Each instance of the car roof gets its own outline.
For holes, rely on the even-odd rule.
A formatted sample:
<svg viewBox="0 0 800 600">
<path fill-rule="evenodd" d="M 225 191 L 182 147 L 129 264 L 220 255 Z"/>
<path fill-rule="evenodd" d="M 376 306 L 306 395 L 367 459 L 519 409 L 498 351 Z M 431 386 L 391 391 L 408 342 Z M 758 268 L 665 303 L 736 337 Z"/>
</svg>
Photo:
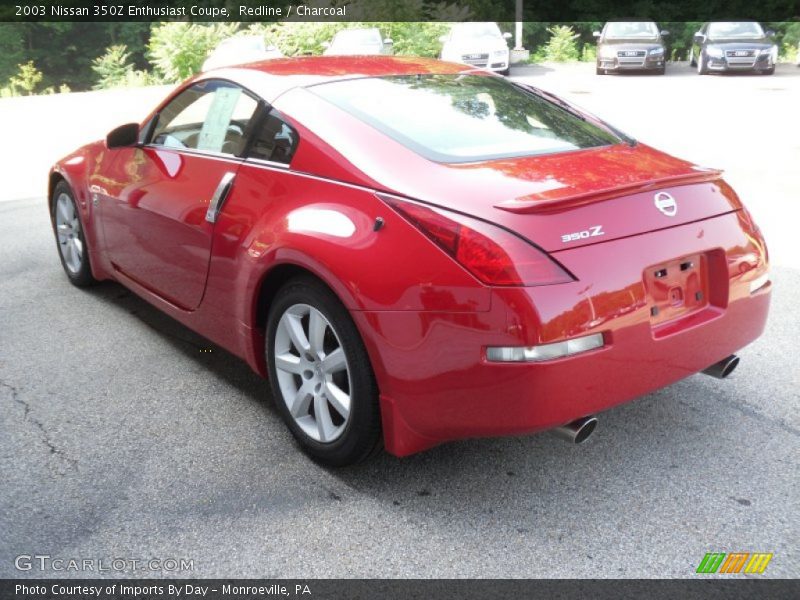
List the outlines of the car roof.
<svg viewBox="0 0 800 600">
<path fill-rule="evenodd" d="M 191 81 L 200 81 L 210 79 L 228 79 L 251 90 L 268 102 L 272 102 L 279 96 L 290 89 L 354 78 L 400 75 L 435 74 L 455 74 L 473 71 L 473 67 L 426 58 L 390 56 L 315 56 L 311 57 L 283 58 L 266 60 L 228 68 L 213 69 L 203 73 Z"/>
</svg>

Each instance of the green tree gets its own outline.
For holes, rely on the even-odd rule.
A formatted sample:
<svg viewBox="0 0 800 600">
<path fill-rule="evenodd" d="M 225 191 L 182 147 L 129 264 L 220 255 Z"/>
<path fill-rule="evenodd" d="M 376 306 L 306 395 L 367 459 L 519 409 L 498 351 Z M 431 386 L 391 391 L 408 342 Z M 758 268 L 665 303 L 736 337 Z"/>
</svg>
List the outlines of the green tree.
<svg viewBox="0 0 800 600">
<path fill-rule="evenodd" d="M 545 60 L 552 62 L 565 62 L 578 60 L 580 56 L 577 43 L 579 35 L 569 26 L 560 25 L 546 29 L 552 35 L 544 46 L 542 54 Z"/>
<path fill-rule="evenodd" d="M 205 24 L 181 22 L 157 23 L 153 28 L 148 47 L 147 55 L 157 74 L 166 82 L 178 82 L 199 72 L 204 61 L 213 49 L 224 39 L 234 34 L 239 28 L 240 23 L 221 23 Z"/>
<path fill-rule="evenodd" d="M 104 54 L 93 61 L 92 69 L 97 76 L 97 82 L 94 87 L 96 89 L 102 89 L 116 87 L 124 84 L 129 78 L 133 71 L 133 66 L 130 62 L 130 52 L 127 51 L 127 46 L 122 44 L 109 47 Z"/>
<path fill-rule="evenodd" d="M 37 87 L 41 82 L 43 78 L 42 74 L 36 67 L 32 61 L 18 65 L 19 70 L 17 74 L 9 79 L 12 89 L 17 89 L 28 95 L 33 95 Z"/>
</svg>

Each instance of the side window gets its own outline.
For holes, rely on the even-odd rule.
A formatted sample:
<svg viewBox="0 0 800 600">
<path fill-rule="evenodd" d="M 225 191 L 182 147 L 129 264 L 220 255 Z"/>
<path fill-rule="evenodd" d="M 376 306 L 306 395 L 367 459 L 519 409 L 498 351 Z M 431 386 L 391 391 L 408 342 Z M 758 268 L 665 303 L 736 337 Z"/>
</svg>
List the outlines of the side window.
<svg viewBox="0 0 800 600">
<path fill-rule="evenodd" d="M 180 94 L 160 112 L 151 139 L 151 144 L 171 148 L 181 148 L 227 154 L 237 156 L 242 153 L 245 143 L 245 131 L 257 108 L 258 102 L 237 86 L 226 82 L 216 81 L 204 81 L 192 86 Z"/>
<path fill-rule="evenodd" d="M 290 163 L 299 141 L 298 135 L 295 129 L 285 122 L 280 113 L 274 109 L 271 109 L 258 131 L 254 132 L 254 138 L 248 156 L 255 158 L 288 164 Z"/>
</svg>

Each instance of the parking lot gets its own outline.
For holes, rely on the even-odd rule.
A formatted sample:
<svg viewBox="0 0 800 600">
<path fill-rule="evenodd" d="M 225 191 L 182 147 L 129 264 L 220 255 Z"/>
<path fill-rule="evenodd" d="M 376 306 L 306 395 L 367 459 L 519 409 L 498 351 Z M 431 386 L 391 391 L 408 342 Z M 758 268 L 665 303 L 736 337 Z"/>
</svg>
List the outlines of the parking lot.
<svg viewBox="0 0 800 600">
<path fill-rule="evenodd" d="M 549 435 L 454 442 L 402 460 L 386 455 L 362 466 L 329 471 L 308 460 L 296 447 L 271 402 L 265 384 L 246 365 L 165 316 L 120 286 L 109 282 L 86 292 L 70 286 L 59 264 L 43 196 L 47 165 L 65 151 L 100 135 L 115 124 L 139 118 L 165 93 L 163 89 L 0 100 L 0 128 L 19 143 L 0 150 L 8 185 L 0 194 L 3 235 L 0 257 L 0 577 L 80 576 L 84 573 L 14 569 L 15 556 L 41 554 L 67 559 L 191 559 L 193 572 L 128 572 L 133 576 L 260 577 L 691 577 L 706 552 L 772 552 L 766 577 L 796 577 L 800 569 L 800 409 L 800 378 L 795 347 L 800 337 L 797 301 L 800 296 L 800 177 L 800 68 L 782 64 L 775 76 L 698 76 L 685 64 L 669 65 L 667 76 L 595 76 L 593 63 L 517 68 L 512 76 L 559 94 L 592 111 L 643 142 L 707 166 L 723 168 L 765 233 L 773 264 L 773 305 L 766 335 L 740 353 L 743 362 L 731 378 L 722 382 L 700 374 L 602 415 L 596 434 L 582 446 L 571 446 Z M 32 121 L 54 140 L 30 135 Z"/>
</svg>

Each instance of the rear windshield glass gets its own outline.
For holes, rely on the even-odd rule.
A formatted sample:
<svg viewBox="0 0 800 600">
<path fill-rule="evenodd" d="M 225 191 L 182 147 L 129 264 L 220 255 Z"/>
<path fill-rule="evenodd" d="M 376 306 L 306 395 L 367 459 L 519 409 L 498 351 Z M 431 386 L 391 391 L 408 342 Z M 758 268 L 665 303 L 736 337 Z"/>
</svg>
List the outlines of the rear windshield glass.
<svg viewBox="0 0 800 600">
<path fill-rule="evenodd" d="M 620 142 L 613 134 L 534 94 L 513 85 L 503 78 L 478 75 L 450 75 L 431 74 L 355 79 L 316 85 L 309 90 L 372 126 L 428 159 L 440 162 L 469 162 L 499 158 L 547 154 L 608 145 Z"/>
</svg>

